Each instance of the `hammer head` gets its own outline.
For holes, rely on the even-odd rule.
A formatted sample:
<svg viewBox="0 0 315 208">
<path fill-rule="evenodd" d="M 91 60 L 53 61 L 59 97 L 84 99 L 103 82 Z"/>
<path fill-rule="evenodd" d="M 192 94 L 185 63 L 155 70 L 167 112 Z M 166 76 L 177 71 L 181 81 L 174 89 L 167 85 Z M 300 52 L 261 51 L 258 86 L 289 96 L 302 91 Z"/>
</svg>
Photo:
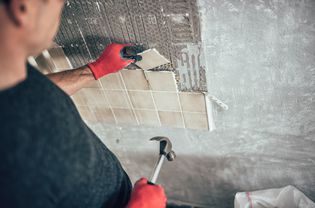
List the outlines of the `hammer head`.
<svg viewBox="0 0 315 208">
<path fill-rule="evenodd" d="M 170 140 L 166 137 L 158 136 L 159 137 L 154 137 L 149 140 L 154 141 L 159 141 L 160 143 L 160 155 L 164 155 L 168 160 L 169 161 L 173 161 L 175 159 L 176 155 L 175 153 L 172 149 L 172 144 Z"/>
</svg>

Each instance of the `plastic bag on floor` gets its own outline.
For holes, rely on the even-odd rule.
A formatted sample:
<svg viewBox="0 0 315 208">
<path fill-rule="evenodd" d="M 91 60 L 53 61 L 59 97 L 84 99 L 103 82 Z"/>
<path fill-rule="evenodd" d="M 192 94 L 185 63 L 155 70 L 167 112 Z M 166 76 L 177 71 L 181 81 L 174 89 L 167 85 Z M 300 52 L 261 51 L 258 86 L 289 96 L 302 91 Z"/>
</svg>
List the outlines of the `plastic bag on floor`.
<svg viewBox="0 0 315 208">
<path fill-rule="evenodd" d="M 263 190 L 251 192 L 240 192 L 236 194 L 234 202 L 234 208 L 315 208 L 315 203 L 307 197 L 299 190 L 292 186 L 288 186 L 278 189 L 273 189 Z"/>
</svg>

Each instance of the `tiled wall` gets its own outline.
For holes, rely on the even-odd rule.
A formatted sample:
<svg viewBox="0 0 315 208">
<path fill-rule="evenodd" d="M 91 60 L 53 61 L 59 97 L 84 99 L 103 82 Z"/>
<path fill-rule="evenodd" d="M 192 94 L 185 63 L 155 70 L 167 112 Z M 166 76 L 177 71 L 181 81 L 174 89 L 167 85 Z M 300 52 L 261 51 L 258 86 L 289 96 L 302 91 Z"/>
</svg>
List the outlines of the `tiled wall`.
<svg viewBox="0 0 315 208">
<path fill-rule="evenodd" d="M 72 97 L 79 111 L 84 119 L 91 123 L 123 124 L 153 126 L 162 126 L 179 128 L 200 129 L 208 130 L 208 126 L 207 111 L 204 93 L 184 92 L 178 92 L 174 73 L 167 71 L 160 72 L 156 71 L 130 70 L 123 70 L 117 73 L 108 75 L 98 81 L 96 81 L 90 86 L 79 91 Z M 61 48 L 58 47 L 45 52 L 40 56 L 35 59 L 38 66 L 42 70 L 47 73 L 61 71 L 71 67 Z"/>
<path fill-rule="evenodd" d="M 80 90 L 73 98 L 80 111 L 83 111 L 86 116 L 90 118 L 95 122 L 141 125 L 156 126 L 165 126 L 182 128 L 203 129 L 208 129 L 207 116 L 205 101 L 205 95 L 201 93 L 196 93 L 178 92 L 176 87 L 174 74 L 171 72 L 158 72 L 138 70 L 123 70 L 117 73 L 108 75 L 100 80 L 98 85 Z"/>
</svg>

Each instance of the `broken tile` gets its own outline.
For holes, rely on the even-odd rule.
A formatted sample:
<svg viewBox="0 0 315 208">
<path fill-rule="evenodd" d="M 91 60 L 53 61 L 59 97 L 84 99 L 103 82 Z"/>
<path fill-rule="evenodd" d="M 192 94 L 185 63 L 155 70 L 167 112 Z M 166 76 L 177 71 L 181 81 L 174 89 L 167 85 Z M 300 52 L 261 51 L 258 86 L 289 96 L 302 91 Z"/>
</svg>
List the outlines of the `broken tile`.
<svg viewBox="0 0 315 208">
<path fill-rule="evenodd" d="M 107 108 L 104 108 L 96 107 L 91 109 L 93 114 L 95 115 L 97 121 L 101 123 L 114 124 L 116 123 L 114 116 L 111 109 Z"/>
<path fill-rule="evenodd" d="M 69 61 L 68 60 L 64 53 L 63 49 L 60 47 L 56 47 L 48 50 L 48 52 L 54 65 L 55 69 L 54 71 L 61 71 L 65 69 L 70 69 L 72 68 Z"/>
<path fill-rule="evenodd" d="M 208 130 L 208 125 L 207 114 L 203 113 L 191 113 L 183 112 L 184 119 L 186 128 L 191 129 L 201 129 Z"/>
<path fill-rule="evenodd" d="M 137 109 L 150 109 L 155 110 L 155 108 L 153 98 L 150 91 L 129 91 L 129 96 L 131 100 L 133 107 Z"/>
<path fill-rule="evenodd" d="M 163 111 L 180 111 L 180 106 L 177 93 L 167 92 L 153 92 L 153 94 L 156 106 L 158 110 Z"/>
<path fill-rule="evenodd" d="M 96 118 L 89 108 L 88 106 L 80 106 L 77 108 L 83 120 L 84 120 L 88 122 L 94 123 L 97 122 Z"/>
<path fill-rule="evenodd" d="M 150 86 L 153 91 L 172 91 L 176 92 L 177 91 L 177 87 L 174 73 L 172 72 L 168 72 L 164 71 L 160 72 L 156 71 L 145 71 L 145 75 L 147 79 L 149 82 Z"/>
<path fill-rule="evenodd" d="M 100 81 L 102 84 L 103 89 L 110 90 L 123 90 L 124 88 L 122 80 L 119 72 L 115 73 L 109 74 L 100 79 Z"/>
<path fill-rule="evenodd" d="M 157 112 L 152 110 L 153 111 L 145 110 L 135 110 L 135 112 L 139 121 L 140 125 L 155 126 L 160 126 L 160 124 Z"/>
<path fill-rule="evenodd" d="M 184 123 L 183 121 L 181 112 L 169 112 L 159 111 L 159 115 L 162 127 L 163 126 L 179 128 L 184 128 Z"/>
<path fill-rule="evenodd" d="M 191 112 L 201 112 L 205 113 L 206 111 L 205 97 L 203 93 L 196 93 L 184 92 L 180 92 L 179 95 L 182 108 L 182 111 Z"/>
<path fill-rule="evenodd" d="M 149 90 L 149 86 L 148 82 L 145 77 L 144 74 L 143 70 L 122 70 L 121 73 L 123 77 L 123 80 L 128 90 Z"/>
<path fill-rule="evenodd" d="M 155 49 L 150 49 L 138 54 L 142 56 L 142 60 L 137 62 L 136 61 L 136 65 L 143 69 L 143 70 L 147 70 L 152 69 L 165 64 L 169 63 L 169 60 L 168 60 Z"/>
<path fill-rule="evenodd" d="M 114 108 L 131 108 L 131 107 L 128 100 L 128 94 L 124 91 L 121 90 L 117 91 L 104 91 L 105 94 L 111 107 Z"/>
<path fill-rule="evenodd" d="M 122 124 L 130 124 L 137 125 L 137 122 L 133 113 L 130 109 L 117 109 L 113 108 L 113 111 L 115 115 L 117 123 Z"/>
<path fill-rule="evenodd" d="M 90 88 L 84 88 L 79 91 L 79 92 L 75 93 L 79 95 L 75 95 L 80 97 L 79 100 L 82 103 L 77 103 L 80 105 L 96 106 L 99 107 L 108 108 L 109 106 L 109 104 L 102 90 L 98 89 Z"/>
</svg>

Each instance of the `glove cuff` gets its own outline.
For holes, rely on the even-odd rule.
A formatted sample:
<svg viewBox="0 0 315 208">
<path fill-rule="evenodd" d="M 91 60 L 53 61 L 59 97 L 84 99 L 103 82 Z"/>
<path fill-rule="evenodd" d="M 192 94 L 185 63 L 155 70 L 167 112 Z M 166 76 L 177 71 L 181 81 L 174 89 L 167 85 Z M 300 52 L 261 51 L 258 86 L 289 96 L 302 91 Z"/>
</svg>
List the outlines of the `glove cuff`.
<svg viewBox="0 0 315 208">
<path fill-rule="evenodd" d="M 97 67 L 97 62 L 94 62 L 90 63 L 87 65 L 90 69 L 91 70 L 93 75 L 95 79 L 96 80 L 97 80 L 102 77 L 106 75 L 106 74 L 105 70 L 101 70 L 97 69 L 100 67 Z"/>
</svg>

